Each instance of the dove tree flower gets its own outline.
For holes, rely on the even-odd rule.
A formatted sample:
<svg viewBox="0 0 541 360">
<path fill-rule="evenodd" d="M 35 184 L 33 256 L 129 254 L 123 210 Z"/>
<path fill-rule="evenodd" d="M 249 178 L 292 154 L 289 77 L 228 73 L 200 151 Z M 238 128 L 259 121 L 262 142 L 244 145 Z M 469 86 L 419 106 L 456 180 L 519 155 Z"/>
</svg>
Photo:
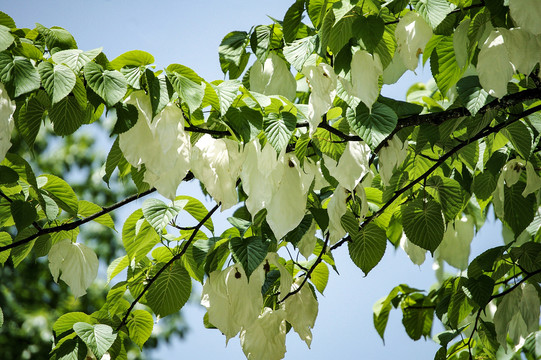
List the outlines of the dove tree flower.
<svg viewBox="0 0 541 360">
<path fill-rule="evenodd" d="M 4 86 L 1 82 L 0 84 L 0 159 L 4 158 L 11 145 L 10 138 L 11 140 L 11 134 L 14 128 L 15 122 L 14 124 L 13 114 L 16 108 L 15 102 L 10 99 Z"/>
</svg>

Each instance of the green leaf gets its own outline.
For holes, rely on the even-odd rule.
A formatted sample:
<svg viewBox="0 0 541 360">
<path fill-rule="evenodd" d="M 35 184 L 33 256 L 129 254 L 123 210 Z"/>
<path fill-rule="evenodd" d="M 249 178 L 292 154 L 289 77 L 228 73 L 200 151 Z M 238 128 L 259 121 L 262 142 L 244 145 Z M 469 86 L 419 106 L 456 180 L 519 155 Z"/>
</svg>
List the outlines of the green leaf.
<svg viewBox="0 0 541 360">
<path fill-rule="evenodd" d="M 275 150 L 279 153 L 287 146 L 295 128 L 297 120 L 293 114 L 289 112 L 281 112 L 280 114 L 270 113 L 264 120 L 265 133 L 268 140 Z"/>
<path fill-rule="evenodd" d="M 72 69 L 64 65 L 54 65 L 49 62 L 41 62 L 38 67 L 42 82 L 45 89 L 51 98 L 51 101 L 53 105 L 67 96 L 74 88 L 76 81 L 76 76 Z"/>
<path fill-rule="evenodd" d="M 532 136 L 529 130 L 525 124 L 521 121 L 517 121 L 509 125 L 502 130 L 502 132 L 511 142 L 516 151 L 525 159 L 529 159 L 532 148 L 533 142 Z"/>
<path fill-rule="evenodd" d="M 12 57 L 8 52 L 0 52 L 0 81 L 9 86 L 8 89 L 14 89 L 10 92 L 10 96 L 14 98 L 26 93 L 36 90 L 40 87 L 40 77 L 37 69 L 34 67 L 29 59 L 19 56 Z"/>
<path fill-rule="evenodd" d="M 402 322 L 409 337 L 414 340 L 419 340 L 421 336 L 429 336 L 432 327 L 434 308 L 428 299 L 422 299 L 414 302 L 410 300 L 402 303 L 403 317 Z"/>
<path fill-rule="evenodd" d="M 236 262 L 241 263 L 246 274 L 249 278 L 252 273 L 263 261 L 267 254 L 267 250 L 269 245 L 269 241 L 264 241 L 260 236 L 254 236 L 246 238 L 235 237 L 230 240 L 229 244 L 232 255 Z"/>
<path fill-rule="evenodd" d="M 445 0 L 414 0 L 410 2 L 413 3 L 412 4 L 418 12 L 427 22 L 433 29 L 437 27 L 453 9 L 454 7 Z"/>
<path fill-rule="evenodd" d="M 70 312 L 65 314 L 64 314 L 57 319 L 53 326 L 53 330 L 56 336 L 58 337 L 64 333 L 68 331 L 73 331 L 73 325 L 79 322 L 91 323 L 91 317 L 83 312 Z"/>
<path fill-rule="evenodd" d="M 452 37 L 443 37 L 437 45 L 430 58 L 431 71 L 442 94 L 445 96 L 449 90 L 454 86 L 466 70 L 459 67 L 455 56 Z"/>
<path fill-rule="evenodd" d="M 487 103 L 488 94 L 482 87 L 477 76 L 468 76 L 459 80 L 456 87 L 458 94 L 459 98 L 464 105 L 470 112 L 474 117 L 480 109 Z"/>
<path fill-rule="evenodd" d="M 7 27 L 11 29 L 16 27 L 15 21 L 7 14 L 1 11 L 0 12 L 0 25 L 6 26 Z"/>
<path fill-rule="evenodd" d="M 13 42 L 14 41 L 14 37 L 12 36 L 9 28 L 5 26 L 0 24 L 0 51 L 4 51 L 4 50 L 8 49 Z"/>
<path fill-rule="evenodd" d="M 0 329 L 3 326 L 4 322 L 4 317 L 2 309 L 0 307 Z"/>
<path fill-rule="evenodd" d="M 356 18 L 352 16 L 347 16 L 339 20 L 332 28 L 329 35 L 328 45 L 333 53 L 337 53 L 347 44 L 354 33 L 352 29 L 352 26 Z"/>
<path fill-rule="evenodd" d="M 322 23 L 324 18 L 327 11 L 332 5 L 336 1 L 330 0 L 332 1 L 326 0 L 312 0 L 307 3 L 307 12 L 311 21 L 315 28 L 319 28 Z"/>
<path fill-rule="evenodd" d="M 235 133 L 246 143 L 257 137 L 263 128 L 263 117 L 261 112 L 250 108 L 246 106 L 239 107 L 241 108 L 230 107 L 227 112 L 226 117 L 228 124 Z"/>
<path fill-rule="evenodd" d="M 212 87 L 215 91 L 218 98 L 220 114 L 224 116 L 237 96 L 238 91 L 241 84 L 238 80 L 230 80 L 229 81 L 225 81 L 216 86 L 212 84 Z"/>
<path fill-rule="evenodd" d="M 147 80 L 148 88 L 152 107 L 153 117 L 163 110 L 168 103 L 173 92 L 170 84 L 168 81 L 166 76 L 162 74 L 155 76 L 154 72 L 150 69 L 145 69 L 145 75 Z"/>
<path fill-rule="evenodd" d="M 36 28 L 39 32 L 39 33 L 44 35 L 46 44 L 51 53 L 53 53 L 59 50 L 70 49 L 76 49 L 77 45 L 75 40 L 71 34 L 66 30 L 60 27 L 55 27 L 47 28 L 40 24 L 36 24 Z"/>
<path fill-rule="evenodd" d="M 246 52 L 246 47 L 249 41 L 249 36 L 247 32 L 241 31 L 234 31 L 227 34 L 223 39 L 218 49 L 221 68 L 224 74 L 229 73 L 229 79 L 237 79 L 243 71 L 247 63 L 249 55 Z"/>
<path fill-rule="evenodd" d="M 274 31 L 274 24 L 272 25 L 260 25 L 255 27 L 250 38 L 250 46 L 252 50 L 260 62 L 264 62 L 267 57 L 269 51 L 271 46 L 271 41 Z"/>
<path fill-rule="evenodd" d="M 378 98 L 378 102 L 388 106 L 397 114 L 398 118 L 401 118 L 419 114 L 423 111 L 424 107 L 417 104 L 397 100 L 390 98 L 385 97 L 380 95 Z"/>
<path fill-rule="evenodd" d="M 137 109 L 134 105 L 130 104 L 121 103 L 117 103 L 114 107 L 115 108 L 117 121 L 116 122 L 113 130 L 113 134 L 119 134 L 127 131 L 133 127 L 136 123 L 138 121 L 139 113 Z M 141 121 L 145 121 L 144 119 Z"/>
<path fill-rule="evenodd" d="M 385 28 L 385 24 L 382 18 L 374 15 L 370 15 L 366 17 L 362 16 L 357 17 L 352 25 L 352 32 L 359 42 L 367 51 L 372 53 L 376 48 L 382 39 Z"/>
<path fill-rule="evenodd" d="M 91 89 L 103 99 L 108 106 L 113 106 L 123 98 L 127 91 L 127 79 L 118 71 L 104 70 L 102 66 L 94 62 L 88 62 L 84 67 L 84 75 Z"/>
<path fill-rule="evenodd" d="M 282 23 L 284 40 L 286 44 L 293 42 L 297 38 L 297 33 L 301 25 L 302 21 L 302 15 L 304 11 L 304 1 L 297 1 L 292 5 L 290 6 L 285 15 Z"/>
<path fill-rule="evenodd" d="M 128 267 L 129 263 L 129 257 L 126 255 L 123 256 L 118 258 L 111 262 L 107 269 L 107 283 L 108 283 L 117 275 L 123 270 Z"/>
<path fill-rule="evenodd" d="M 105 167 L 105 174 L 102 179 L 109 185 L 109 180 L 113 172 L 116 168 L 121 160 L 123 159 L 123 155 L 121 150 L 119 146 L 119 138 L 117 137 L 110 150 L 107 156 Z"/>
<path fill-rule="evenodd" d="M 102 324 L 91 325 L 85 322 L 78 322 L 73 325 L 73 329 L 84 342 L 96 357 L 96 358 L 101 359 L 114 342 L 118 334 L 113 334 L 113 330 L 110 326 Z"/>
<path fill-rule="evenodd" d="M 130 339 L 138 345 L 141 349 L 150 336 L 152 332 L 154 323 L 152 315 L 148 312 L 144 310 L 134 310 L 130 315 L 129 319 L 126 325 L 128 329 Z"/>
<path fill-rule="evenodd" d="M 437 193 L 437 198 L 441 205 L 446 222 L 453 221 L 463 208 L 464 197 L 461 185 L 456 180 L 448 178 L 442 178 L 439 176 L 433 176 L 427 181 L 427 185 L 436 189 Z"/>
<path fill-rule="evenodd" d="M 45 91 L 39 90 L 30 96 L 25 103 L 23 103 L 19 110 L 18 114 L 15 119 L 17 128 L 23 137 L 28 146 L 32 149 L 36 138 L 39 132 L 45 112 L 50 106 L 50 101 L 48 96 Z"/>
<path fill-rule="evenodd" d="M 184 205 L 183 210 L 186 211 L 199 222 L 203 220 L 203 219 L 208 213 L 208 211 L 201 201 L 195 198 L 188 196 L 180 195 L 175 198 L 175 201 L 179 201 L 187 200 L 187 203 Z M 209 217 L 203 225 L 212 232 L 214 232 L 214 229 L 212 219 Z"/>
<path fill-rule="evenodd" d="M 284 47 L 283 52 L 284 56 L 289 63 L 299 72 L 301 72 L 305 62 L 309 58 L 316 48 L 318 39 L 316 36 L 309 36 L 295 41 L 290 44 L 288 44 Z"/>
<path fill-rule="evenodd" d="M 91 61 L 102 52 L 102 47 L 87 51 L 83 51 L 79 49 L 64 50 L 56 52 L 52 55 L 52 60 L 57 64 L 62 64 L 67 66 L 77 73 L 88 63 Z"/>
<path fill-rule="evenodd" d="M 145 66 L 153 64 L 155 61 L 153 56 L 147 52 L 139 50 L 133 50 L 124 53 L 111 61 L 109 64 L 111 68 L 115 70 L 119 70 L 126 66 Z"/>
<path fill-rule="evenodd" d="M 48 191 L 51 197 L 62 209 L 73 215 L 77 214 L 78 210 L 78 204 L 79 202 L 75 193 L 68 183 L 62 179 L 58 177 L 53 175 L 46 174 L 38 177 L 38 180 L 43 183 L 40 188 Z"/>
<path fill-rule="evenodd" d="M 2 231 L 0 233 L 0 247 L 10 245 L 12 242 L 12 238 L 10 234 L 6 232 Z M 11 248 L 7 250 L 2 252 L 0 252 L 0 265 L 1 263 L 2 267 L 9 257 L 11 252 Z"/>
<path fill-rule="evenodd" d="M 329 277 L 329 271 L 328 267 L 325 263 L 321 262 L 314 268 L 314 269 L 312 273 L 311 272 L 310 280 L 322 295 L 327 285 Z"/>
<path fill-rule="evenodd" d="M 29 226 L 36 220 L 37 214 L 36 210 L 34 206 L 28 202 L 21 200 L 14 200 L 10 205 L 11 213 L 16 226 L 19 231 Z"/>
<path fill-rule="evenodd" d="M 398 118 L 395 112 L 388 106 L 378 102 L 374 103 L 371 110 L 361 102 L 354 111 L 349 107 L 346 113 L 347 120 L 350 125 L 352 130 L 356 133 L 373 149 L 380 143 L 393 131 L 396 126 Z"/>
<path fill-rule="evenodd" d="M 525 228 L 533 221 L 537 209 L 536 202 L 536 198 L 534 194 L 530 194 L 526 197 L 521 196 L 526 185 L 524 182 L 518 182 L 510 187 L 504 185 L 504 217 L 503 221 L 511 228 L 516 236 L 520 235 Z"/>
<path fill-rule="evenodd" d="M 205 93 L 205 84 L 199 84 L 176 72 L 167 72 L 167 76 L 171 83 L 174 89 L 182 100 L 188 105 L 190 112 L 194 112 L 196 110 L 201 106 Z"/>
<path fill-rule="evenodd" d="M 465 294 L 477 304 L 480 308 L 484 309 L 486 305 L 490 302 L 493 291 L 494 290 L 495 282 L 490 276 L 482 275 L 476 278 L 468 278 L 465 282 L 463 290 Z"/>
<path fill-rule="evenodd" d="M 70 95 L 64 98 L 57 103 L 53 105 L 49 112 L 49 116 L 53 124 L 53 127 L 56 134 L 61 136 L 73 134 L 84 122 L 86 114 L 84 110 L 83 110 L 75 97 Z"/>
<path fill-rule="evenodd" d="M 369 224 L 356 233 L 349 233 L 353 240 L 348 243 L 348 247 L 350 256 L 353 262 L 367 275 L 371 269 L 377 265 L 385 253 L 387 238 L 384 230 L 383 230 L 373 223 L 369 223 Z"/>
<path fill-rule="evenodd" d="M 402 210 L 402 224 L 406 235 L 409 240 L 415 244 L 423 248 L 432 252 L 437 248 L 443 239 L 444 229 L 444 223 L 440 205 L 436 201 L 424 200 L 419 198 L 406 204 Z"/>
<path fill-rule="evenodd" d="M 13 262 L 15 268 L 27 257 L 35 244 L 36 240 L 31 241 L 26 243 L 20 246 L 13 248 L 11 252 L 11 258 Z M 16 237 L 14 238 L 13 242 L 17 242 L 21 240 L 25 239 L 35 234 L 38 231 L 32 227 L 27 227 L 18 233 Z"/>
<path fill-rule="evenodd" d="M 100 206 L 88 201 L 84 200 L 80 200 L 78 203 L 78 212 L 77 210 L 78 215 L 85 218 L 93 215 L 103 210 Z M 113 220 L 110 214 L 106 213 L 92 220 L 96 222 L 112 229 L 115 229 Z"/>
<path fill-rule="evenodd" d="M 451 296 L 448 308 L 448 319 L 449 323 L 452 328 L 457 328 L 460 323 L 469 315 L 473 308 L 469 303 L 468 299 L 466 295 L 463 290 L 465 281 L 464 282 L 464 278 L 457 278 L 455 288 Z"/>
<path fill-rule="evenodd" d="M 176 261 L 165 269 L 150 287 L 146 295 L 146 299 L 149 306 L 155 314 L 162 318 L 168 315 L 179 311 L 190 297 L 191 289 L 191 279 L 188 272 L 182 265 L 180 261 Z M 160 263 L 154 268 L 158 269 L 166 264 Z"/>
<path fill-rule="evenodd" d="M 0 185 L 9 184 L 17 182 L 19 178 L 19 176 L 16 171 L 6 166 L 2 165 L 0 165 Z"/>
<path fill-rule="evenodd" d="M 527 337 L 525 342 L 524 344 L 524 348 L 528 350 L 535 358 L 537 358 L 541 357 L 541 331 L 537 331 L 533 333 L 532 333 Z"/>
<path fill-rule="evenodd" d="M 144 201 L 142 208 L 143 214 L 145 218 L 156 231 L 157 233 L 161 234 L 174 217 L 179 213 L 188 202 L 187 200 L 180 200 L 173 202 L 171 206 L 166 205 L 164 202 L 158 199 L 151 198 Z"/>
</svg>

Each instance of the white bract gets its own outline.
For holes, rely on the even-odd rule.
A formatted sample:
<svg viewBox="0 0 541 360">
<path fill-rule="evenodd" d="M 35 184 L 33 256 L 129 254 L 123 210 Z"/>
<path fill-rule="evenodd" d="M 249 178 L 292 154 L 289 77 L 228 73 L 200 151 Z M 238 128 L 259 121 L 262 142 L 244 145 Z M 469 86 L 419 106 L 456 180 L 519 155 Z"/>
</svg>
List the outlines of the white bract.
<svg viewBox="0 0 541 360">
<path fill-rule="evenodd" d="M 11 100 L 3 84 L 0 82 L 0 162 L 3 160 L 7 152 L 11 146 L 11 141 L 10 143 L 11 136 L 14 126 L 14 122 L 13 115 L 15 111 L 16 107 L 15 101 Z"/>
<path fill-rule="evenodd" d="M 241 264 L 236 264 L 221 271 L 219 270 L 213 271 L 203 286 L 201 304 L 207 308 L 210 323 L 217 327 L 226 337 L 226 342 L 231 338 L 237 335 L 242 328 L 250 326 L 259 315 L 263 304 L 261 289 L 264 279 L 263 269 L 261 267 L 252 273 L 249 282 Z"/>
<path fill-rule="evenodd" d="M 426 250 L 420 247 L 413 243 L 406 237 L 404 232 L 400 240 L 400 246 L 406 253 L 412 262 L 417 265 L 422 265 L 426 258 Z"/>
<path fill-rule="evenodd" d="M 239 176 L 244 157 L 243 153 L 239 147 L 239 143 L 230 139 L 215 139 L 207 134 L 200 138 L 192 149 L 192 165 L 191 169 L 195 177 L 201 181 L 210 195 L 218 202 L 221 203 L 222 211 L 236 205 L 238 201 L 236 186 L 236 182 Z"/>
<path fill-rule="evenodd" d="M 322 63 L 317 66 L 304 66 L 302 73 L 305 75 L 310 87 L 311 91 L 309 102 L 308 118 L 310 127 L 310 136 L 312 136 L 316 130 L 317 126 L 321 123 L 322 117 L 332 106 L 332 104 L 336 95 L 337 77 L 332 67 L 327 64 Z"/>
<path fill-rule="evenodd" d="M 250 90 L 267 95 L 281 95 L 292 101 L 296 98 L 296 80 L 287 67 L 286 62 L 273 52 L 271 52 L 263 64 L 257 59 L 250 71 Z"/>
<path fill-rule="evenodd" d="M 55 282 L 58 282 L 59 274 L 61 279 L 70 287 L 75 298 L 86 294 L 86 290 L 96 278 L 99 265 L 98 259 L 94 251 L 83 244 L 77 243 L 73 243 L 68 239 L 64 239 L 54 244 L 51 248 L 48 254 L 49 268 Z"/>
<path fill-rule="evenodd" d="M 316 235 L 315 237 L 316 231 L 316 223 L 313 219 L 309 228 L 298 243 L 297 242 L 297 247 L 300 253 L 307 259 L 311 256 L 315 248 L 317 240 Z"/>
<path fill-rule="evenodd" d="M 283 358 L 286 350 L 285 343 L 286 331 L 285 310 L 281 309 L 273 310 L 266 306 L 260 316 L 253 321 L 251 325 L 245 329 L 241 331 L 240 338 L 240 342 L 244 353 L 248 359 L 257 360 L 274 360 Z"/>
<path fill-rule="evenodd" d="M 343 186 L 338 185 L 330 199 L 329 203 L 327 205 L 327 211 L 329 218 L 329 223 L 328 227 L 329 233 L 329 239 L 330 245 L 333 245 L 346 235 L 346 231 L 341 224 L 341 220 L 342 216 L 346 213 L 347 209 L 347 204 L 346 202 L 348 194 L 347 190 Z"/>
<path fill-rule="evenodd" d="M 514 73 L 515 69 L 510 60 L 509 52 L 506 46 L 502 33 L 498 30 L 493 30 L 484 43 L 479 54 L 476 68 L 479 76 L 479 80 L 484 89 L 492 96 L 500 98 L 507 94 L 507 84 L 511 79 Z"/>
<path fill-rule="evenodd" d="M 468 266 L 468 262 L 470 251 L 470 245 L 474 235 L 474 224 L 471 216 L 464 216 L 460 219 L 456 220 L 449 224 L 441 242 L 434 254 L 434 258 L 439 261 L 444 260 L 450 265 L 461 270 L 465 270 Z"/>
<path fill-rule="evenodd" d="M 380 175 L 383 183 L 387 186 L 390 184 L 389 181 L 397 167 L 404 161 L 407 156 L 407 152 L 408 144 L 407 139 L 404 143 L 395 135 L 383 146 L 378 154 L 379 158 L 379 165 Z"/>
<path fill-rule="evenodd" d="M 152 108 L 149 96 L 142 91 L 133 92 L 124 102 L 133 105 L 137 108 L 139 117 L 136 124 L 129 130 L 119 135 L 119 145 L 125 158 L 132 166 L 139 168 L 144 164 L 146 168 L 144 179 L 148 184 L 154 187 L 164 196 L 171 199 L 175 198 L 177 188 L 190 169 L 190 151 L 191 147 L 188 134 L 184 130 L 184 121 L 182 112 L 175 104 L 169 104 L 152 120 Z"/>
<path fill-rule="evenodd" d="M 409 11 L 406 15 L 402 17 L 397 25 L 395 32 L 397 43 L 397 52 L 401 57 L 404 64 L 408 69 L 413 71 L 417 68 L 419 55 L 424 51 L 426 45 L 432 36 L 432 29 L 418 13 Z"/>
<path fill-rule="evenodd" d="M 369 147 L 362 141 L 356 141 L 354 142 L 348 142 L 344 151 L 337 164 L 337 162 L 324 154 L 323 156 L 326 166 L 329 171 L 330 175 L 334 177 L 345 189 L 352 191 L 362 179 L 369 171 L 369 160 L 371 152 Z"/>
<path fill-rule="evenodd" d="M 538 0 L 509 0 L 509 7 L 510 13 L 516 25 L 517 25 L 533 34 L 541 34 L 541 2 Z"/>
<path fill-rule="evenodd" d="M 513 65 L 516 71 L 529 75 L 532 71 L 537 63 L 541 62 L 541 36 L 535 36 L 526 30 L 515 28 L 517 29 L 498 29 L 503 36 L 505 45 L 507 47 L 510 61 Z"/>
<path fill-rule="evenodd" d="M 347 82 L 341 80 L 347 92 L 361 101 L 370 109 L 379 95 L 379 78 L 383 73 L 383 67 L 379 57 L 377 54 L 373 55 L 364 50 L 358 50 L 353 56 L 351 62 L 351 70 L 350 74 L 351 78 L 351 83 Z"/>
<path fill-rule="evenodd" d="M 284 303 L 284 307 L 286 315 L 286 319 L 301 338 L 310 347 L 312 339 L 312 335 L 311 330 L 314 326 L 318 312 L 318 302 L 309 286 L 307 284 L 301 288 L 299 292 L 289 297 Z M 302 278 L 297 278 L 291 287 L 291 291 L 297 290 L 302 282 Z"/>
<path fill-rule="evenodd" d="M 527 184 L 522 194 L 523 198 L 541 188 L 541 177 L 539 177 L 531 162 L 526 163 Z"/>
</svg>

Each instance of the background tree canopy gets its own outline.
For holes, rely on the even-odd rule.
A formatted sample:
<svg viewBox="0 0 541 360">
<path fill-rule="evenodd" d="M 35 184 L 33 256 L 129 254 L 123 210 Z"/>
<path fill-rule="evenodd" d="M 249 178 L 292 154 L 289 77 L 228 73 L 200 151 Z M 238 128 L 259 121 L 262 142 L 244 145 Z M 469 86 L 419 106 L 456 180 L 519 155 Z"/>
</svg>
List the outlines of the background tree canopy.
<svg viewBox="0 0 541 360">
<path fill-rule="evenodd" d="M 74 38 L 63 28 L 18 29 L 8 14 L 1 15 L 0 39 L 1 125 L 0 154 L 4 157 L 0 170 L 1 260 L 13 286 L 3 280 L 5 327 L 18 315 L 16 284 L 35 262 L 49 268 L 53 280 L 66 282 L 74 296 L 89 299 L 84 308 L 57 307 L 52 357 L 57 359 L 87 356 L 125 358 L 128 350 L 146 343 L 158 318 L 175 316 L 187 301 L 193 280 L 203 283 L 202 305 L 206 306 L 205 326 L 219 329 L 228 339 L 238 335 L 247 358 L 283 358 L 286 333 L 293 329 L 309 347 L 318 310 L 318 293 L 324 293 L 330 273 L 338 268 L 332 253 L 348 249 L 351 260 L 366 276 L 379 263 L 388 247 L 402 248 L 416 265 L 424 262 L 428 252 L 439 267 L 437 285 L 426 291 L 400 284 L 374 306 L 374 328 L 383 337 L 391 309 L 402 313 L 405 332 L 414 340 L 430 336 L 441 346 L 434 358 L 494 358 L 522 354 L 528 358 L 539 358 L 539 206 L 541 181 L 539 159 L 539 66 L 541 46 L 538 16 L 541 6 L 537 1 L 482 2 L 437 0 L 424 2 L 390 1 L 299 1 L 290 6 L 282 20 L 225 35 L 219 48 L 220 66 L 227 79 L 208 82 L 191 69 L 177 63 L 157 71 L 153 55 L 137 49 L 109 60 L 101 49 L 79 51 Z M 49 160 L 52 144 L 83 142 L 80 132 L 90 124 L 105 124 L 104 112 L 115 124 L 102 130 L 116 139 L 105 159 L 94 159 L 92 141 L 81 155 L 67 153 L 65 168 Z M 435 81 L 410 87 L 406 102 L 381 96 L 381 85 L 396 82 L 405 72 L 417 69 L 419 58 L 429 63 Z M 503 224 L 505 242 L 473 259 L 469 258 L 471 238 L 483 225 L 490 209 Z M 90 231 L 80 226 L 90 222 L 114 229 L 113 211 L 155 191 L 167 198 L 149 198 L 123 223 L 118 236 L 110 232 L 87 242 Z M 77 184 L 75 168 L 91 167 L 102 160 L 104 184 L 93 190 Z M 187 194 L 177 195 L 178 184 L 195 178 L 216 204 L 209 208 Z M 115 286 L 85 295 L 97 274 L 98 254 L 108 265 L 107 277 Z M 212 220 L 217 210 L 236 207 L 227 230 L 216 234 Z M 442 273 L 443 262 L 461 271 L 457 276 Z M 432 334 L 433 321 L 441 322 L 445 332 Z M 121 246 L 110 245 L 115 236 L 121 237 Z M 40 145 L 47 133 L 55 139 Z"/>
</svg>

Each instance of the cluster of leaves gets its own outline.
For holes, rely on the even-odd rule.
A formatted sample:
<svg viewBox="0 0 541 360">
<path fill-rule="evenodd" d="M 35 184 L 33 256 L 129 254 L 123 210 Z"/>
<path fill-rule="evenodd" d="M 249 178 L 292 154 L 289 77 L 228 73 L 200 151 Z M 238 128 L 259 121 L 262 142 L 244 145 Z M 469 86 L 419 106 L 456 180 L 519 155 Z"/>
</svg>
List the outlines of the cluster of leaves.
<svg viewBox="0 0 541 360">
<path fill-rule="evenodd" d="M 539 313 L 541 165 L 539 142 L 541 135 L 540 29 L 534 16 L 541 6 L 536 1 L 446 1 L 312 0 L 295 2 L 280 21 L 254 27 L 250 32 L 234 31 L 225 36 L 219 48 L 220 65 L 228 80 L 207 82 L 186 66 L 174 64 L 155 72 L 151 54 L 132 50 L 110 61 L 101 50 L 79 51 L 72 36 L 62 28 L 17 29 L 9 15 L 0 15 L 1 128 L 15 128 L 31 149 L 41 128 L 50 123 L 56 136 L 70 136 L 83 125 L 100 122 L 105 110 L 117 119 L 111 135 L 117 138 L 105 161 L 103 181 L 109 182 L 113 173 L 132 179 L 139 193 L 105 208 L 80 198 L 59 174 L 35 175 L 35 169 L 19 153 L 8 151 L 0 166 L 0 262 L 11 261 L 16 268 L 30 254 L 47 255 L 52 276 L 67 283 L 76 297 L 84 294 L 96 275 L 98 261 L 92 249 L 76 240 L 81 225 L 91 221 L 114 228 L 109 212 L 156 190 L 173 202 L 149 199 L 122 224 L 124 255 L 109 263 L 108 282 L 125 272 L 125 280 L 114 283 L 101 309 L 91 314 L 72 312 L 61 316 L 54 325 L 53 359 L 92 357 L 125 358 L 129 342 L 142 347 L 152 333 L 154 319 L 177 313 L 188 300 L 193 279 L 204 284 L 202 303 L 208 309 L 205 325 L 218 328 L 228 339 L 238 334 L 247 358 L 284 357 L 286 332 L 292 327 L 309 346 L 317 311 L 316 291 L 325 291 L 334 251 L 347 243 L 351 259 L 366 275 L 380 262 L 388 245 L 402 248 L 416 265 L 424 262 L 428 250 L 440 266 L 445 262 L 464 272 L 455 277 L 441 277 L 437 287 L 428 294 L 401 284 L 375 306 L 374 325 L 382 338 L 391 309 L 400 307 L 406 332 L 413 339 L 430 336 L 435 315 L 448 330 L 433 337 L 441 346 L 435 359 L 497 358 L 504 350 L 539 357 Z M 469 245 L 491 208 L 507 229 L 506 246 L 491 248 L 469 263 Z M 421 52 L 423 63 L 429 60 L 434 82 L 411 86 L 405 102 L 379 96 L 381 85 L 393 83 L 407 70 L 416 70 Z M 210 211 L 195 198 L 176 194 L 179 183 L 196 177 L 217 203 Z M 222 209 L 241 204 L 229 221 L 232 227 L 216 235 L 211 217 L 221 205 Z M 9 138 L 0 137 L 0 150 L 9 148 Z M 282 258 L 283 248 L 300 255 Z"/>
</svg>

